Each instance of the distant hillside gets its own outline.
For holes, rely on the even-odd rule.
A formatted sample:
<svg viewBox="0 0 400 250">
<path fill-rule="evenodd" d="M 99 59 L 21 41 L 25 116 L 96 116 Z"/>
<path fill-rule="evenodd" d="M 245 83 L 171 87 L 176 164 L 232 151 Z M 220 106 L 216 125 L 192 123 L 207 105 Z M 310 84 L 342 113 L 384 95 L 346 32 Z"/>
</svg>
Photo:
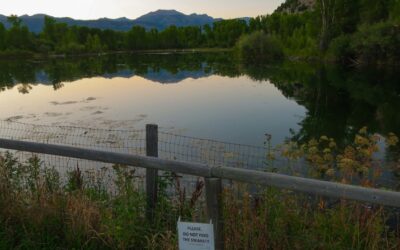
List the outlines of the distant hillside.
<svg viewBox="0 0 400 250">
<path fill-rule="evenodd" d="M 73 25 L 91 27 L 89 28 L 110 29 L 120 31 L 128 31 L 132 26 L 136 25 L 145 27 L 147 29 L 155 28 L 161 30 L 165 29 L 169 26 L 174 25 L 178 27 L 191 26 L 202 26 L 206 24 L 211 24 L 221 19 L 216 19 L 207 15 L 201 15 L 195 14 L 187 15 L 175 10 L 160 10 L 148 13 L 134 20 L 123 18 L 114 19 L 104 18 L 93 20 L 77 20 L 70 18 L 53 18 L 58 22 L 66 23 L 71 26 Z M 44 28 L 44 17 L 47 15 L 41 14 L 30 16 L 26 15 L 20 16 L 22 21 L 32 32 L 39 33 Z M 3 15 L 0 15 L 0 22 L 4 24 L 8 29 L 10 25 L 7 21 L 7 17 Z"/>
<path fill-rule="evenodd" d="M 286 0 L 282 5 L 277 8 L 275 12 L 282 13 L 286 12 L 287 13 L 296 13 L 305 11 L 311 9 L 315 5 L 316 1 L 317 0 Z"/>
<path fill-rule="evenodd" d="M 202 26 L 206 24 L 210 24 L 222 19 L 215 19 L 205 14 L 201 15 L 196 14 L 186 15 L 180 12 L 173 10 L 160 10 L 153 12 L 151 12 L 138 18 L 133 22 L 136 24 L 148 28 L 157 28 L 161 30 L 166 28 L 172 25 L 178 26 Z"/>
</svg>

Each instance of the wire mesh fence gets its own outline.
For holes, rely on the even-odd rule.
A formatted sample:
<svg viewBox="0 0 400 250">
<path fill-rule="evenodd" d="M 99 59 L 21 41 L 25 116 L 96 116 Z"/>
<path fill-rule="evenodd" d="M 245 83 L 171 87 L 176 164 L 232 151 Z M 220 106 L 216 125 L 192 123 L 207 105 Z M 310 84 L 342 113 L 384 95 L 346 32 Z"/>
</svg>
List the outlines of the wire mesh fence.
<svg viewBox="0 0 400 250">
<path fill-rule="evenodd" d="M 348 203 L 342 203 L 340 198 L 329 199 L 305 195 L 298 196 L 295 192 L 285 190 L 277 192 L 268 188 L 269 194 L 264 194 L 262 189 L 250 184 L 245 184 L 234 181 L 225 181 L 225 186 L 229 193 L 224 193 L 224 219 L 226 223 L 225 240 L 229 246 L 246 246 L 248 242 L 235 242 L 241 234 L 250 239 L 258 240 L 257 246 L 264 244 L 264 240 L 272 242 L 270 238 L 274 230 L 264 230 L 266 226 L 274 225 L 274 218 L 268 217 L 270 213 L 281 212 L 277 215 L 282 223 L 291 227 L 293 221 L 299 224 L 293 224 L 302 228 L 325 226 L 324 223 L 335 223 L 337 218 L 329 214 L 338 212 L 338 216 L 348 216 L 355 224 L 368 218 L 375 227 L 384 227 L 391 223 L 398 227 L 398 220 L 392 219 L 386 221 L 374 220 L 378 216 L 398 216 L 399 211 L 386 209 L 382 212 L 379 207 L 373 207 L 368 204 L 358 203 L 349 206 Z M 84 148 L 139 155 L 146 155 L 146 130 L 113 130 L 63 126 L 48 126 L 0 121 L 0 138 L 73 146 Z M 268 167 L 268 156 L 271 152 L 268 148 L 222 142 L 173 134 L 160 131 L 158 135 L 158 150 L 160 158 L 202 163 L 212 166 L 225 166 L 239 168 L 264 169 Z M 159 174 L 159 196 L 156 209 L 151 211 L 151 215 L 154 219 L 154 226 L 146 229 L 156 234 L 162 229 L 172 232 L 176 237 L 176 221 L 180 216 L 183 220 L 207 222 L 205 212 L 206 203 L 203 179 L 195 176 L 182 176 L 172 173 L 160 173 Z M 85 160 L 78 160 L 66 157 L 43 155 L 39 154 L 43 167 L 56 167 L 61 175 L 67 176 L 78 171 L 89 189 L 105 189 L 116 197 L 125 191 L 120 189 L 125 186 L 127 180 L 138 193 L 123 198 L 135 199 L 133 211 L 141 217 L 148 215 L 146 208 L 145 171 L 139 168 L 115 165 Z M 15 152 L 20 161 L 34 156 L 33 154 L 24 152 Z M 314 214 L 321 216 L 322 224 L 312 224 Z M 299 231 L 299 237 L 308 233 L 308 231 Z M 294 239 L 287 237 L 288 244 Z M 341 227 L 346 228 L 345 220 Z M 243 227 L 249 229 L 242 232 Z M 387 231 L 379 231 L 380 235 Z M 260 236 L 259 231 L 266 234 Z M 278 239 L 275 244 L 281 244 Z M 302 245 L 305 241 L 299 241 Z M 394 228 L 390 233 L 395 232 Z"/>
<path fill-rule="evenodd" d="M 199 138 L 167 132 L 162 130 L 158 132 L 158 158 L 206 164 L 213 167 L 223 166 L 264 171 L 269 171 L 293 175 L 293 174 L 307 177 L 309 169 L 307 163 L 304 158 L 293 159 L 282 155 L 282 149 L 271 147 L 267 135 L 264 146 L 256 146 L 224 142 L 216 140 Z M 72 146 L 91 149 L 145 156 L 146 152 L 146 129 L 103 129 L 86 127 L 30 124 L 6 120 L 0 120 L 0 138 Z M 78 167 L 84 171 L 92 172 L 96 169 L 106 168 L 111 169 L 113 165 L 96 162 L 56 156 L 39 155 L 45 165 L 55 167 L 62 173 Z M 388 169 L 376 181 L 380 186 L 399 189 L 398 178 Z M 32 154 L 24 152 L 15 152 L 22 161 L 28 159 Z M 137 168 L 135 173 L 144 179 L 144 169 Z M 186 178 L 184 182 L 189 184 L 195 180 Z M 390 168 L 390 165 L 383 168 Z"/>
<path fill-rule="evenodd" d="M 59 145 L 73 146 L 87 149 L 102 150 L 110 152 L 123 153 L 146 156 L 146 133 L 145 129 L 140 130 L 104 129 L 70 126 L 62 126 L 30 124 L 12 121 L 0 121 L 0 138 Z M 158 158 L 201 163 L 213 166 L 227 166 L 244 168 L 265 169 L 265 162 L 266 148 L 247 145 L 243 145 L 180 135 L 158 131 Z M 114 165 L 93 161 L 50 155 L 14 151 L 13 154 L 22 162 L 26 161 L 34 155 L 39 157 L 44 168 L 55 168 L 62 176 L 64 183 L 68 181 L 68 175 L 73 172 L 79 170 L 84 180 L 89 186 L 106 187 L 108 193 L 115 195 L 119 191 L 116 182 L 118 177 Z M 160 203 L 159 209 L 171 212 L 165 214 L 165 222 L 169 223 L 182 215 L 183 206 L 189 206 L 196 211 L 192 216 L 204 218 L 204 205 L 205 201 L 203 187 L 198 187 L 205 181 L 195 176 L 181 175 L 172 176 L 168 173 L 159 172 L 159 178 L 162 183 L 167 183 L 168 189 L 164 191 L 172 203 L 167 204 L 179 204 L 180 208 L 171 209 Z M 134 178 L 135 188 L 145 193 L 145 183 L 146 173 L 144 169 L 130 166 L 131 178 Z M 175 226 L 171 223 L 171 228 Z"/>
<path fill-rule="evenodd" d="M 38 125 L 7 121 L 0 121 L 0 138 L 46 143 L 60 145 L 74 146 L 91 149 L 106 150 L 112 152 L 126 153 L 138 155 L 146 155 L 145 141 L 146 139 L 145 130 L 123 130 L 101 129 L 67 126 Z M 224 166 L 257 169 L 264 170 L 269 164 L 266 156 L 271 150 L 266 147 L 253 146 L 192 137 L 160 131 L 158 137 L 159 158 L 194 162 L 207 164 L 211 166 Z M 65 159 L 60 159 L 59 163 L 71 167 L 76 166 L 75 162 Z"/>
</svg>

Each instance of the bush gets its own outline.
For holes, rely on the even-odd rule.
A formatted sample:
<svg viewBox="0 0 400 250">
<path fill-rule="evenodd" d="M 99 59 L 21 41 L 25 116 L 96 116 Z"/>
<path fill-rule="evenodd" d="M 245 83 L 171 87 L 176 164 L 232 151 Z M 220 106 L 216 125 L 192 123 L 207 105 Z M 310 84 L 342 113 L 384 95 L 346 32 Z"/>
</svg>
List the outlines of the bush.
<svg viewBox="0 0 400 250">
<path fill-rule="evenodd" d="M 345 62 L 351 60 L 359 64 L 392 64 L 396 65 L 400 63 L 400 26 L 394 22 L 386 21 L 388 22 L 382 22 L 371 25 L 364 25 L 360 27 L 358 31 L 350 36 L 348 35 L 341 36 L 332 41 L 329 48 L 329 54 L 337 61 Z"/>
<path fill-rule="evenodd" d="M 236 45 L 237 50 L 241 59 L 249 63 L 253 63 L 268 62 L 277 60 L 282 59 L 284 55 L 282 47 L 277 39 L 271 36 L 266 34 L 262 31 L 257 31 L 247 35 L 242 36 L 239 40 Z"/>
<path fill-rule="evenodd" d="M 334 39 L 331 43 L 328 50 L 328 55 L 327 55 L 329 59 L 333 59 L 335 61 L 344 63 L 348 62 L 352 59 L 354 59 L 354 51 L 351 47 L 351 36 L 349 35 L 343 35 Z"/>
<path fill-rule="evenodd" d="M 177 181 L 173 176 L 167 180 L 163 177 L 159 181 L 159 195 L 156 209 L 153 214 L 153 220 L 149 220 L 146 215 L 146 196 L 136 184 L 136 180 L 133 169 L 125 166 L 114 166 L 115 182 L 116 193 L 107 192 L 105 173 L 98 172 L 94 173 L 81 172 L 79 168 L 67 174 L 67 180 L 65 184 L 61 181 L 61 175 L 53 168 L 44 168 L 39 158 L 33 157 L 25 163 L 21 163 L 10 153 L 0 154 L 0 249 L 174 249 L 176 245 L 176 229 L 175 224 L 179 217 L 190 219 L 195 210 L 194 204 L 189 204 L 183 191 L 179 189 L 179 201 L 174 195 L 168 196 L 166 189 Z M 201 185 L 192 202 L 197 203 L 197 194 L 203 190 Z"/>
<path fill-rule="evenodd" d="M 353 47 L 357 55 L 357 57 L 360 62 L 369 64 L 373 62 L 381 63 L 385 63 L 387 62 L 397 64 L 399 63 L 400 59 L 399 53 L 400 49 L 400 27 L 394 23 L 388 22 L 381 22 L 383 23 L 378 23 L 371 26 L 362 26 L 359 30 L 353 37 L 354 42 Z"/>
</svg>

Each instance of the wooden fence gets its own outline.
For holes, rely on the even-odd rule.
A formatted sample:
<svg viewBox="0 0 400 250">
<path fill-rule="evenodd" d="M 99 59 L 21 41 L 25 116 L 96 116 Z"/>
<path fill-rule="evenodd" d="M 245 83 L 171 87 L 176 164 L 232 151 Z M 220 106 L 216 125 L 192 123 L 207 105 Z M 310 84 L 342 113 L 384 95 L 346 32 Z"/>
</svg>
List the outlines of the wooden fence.
<svg viewBox="0 0 400 250">
<path fill-rule="evenodd" d="M 223 223 L 221 211 L 221 205 L 222 179 L 234 180 L 239 182 L 269 186 L 296 191 L 308 193 L 321 196 L 359 201 L 364 202 L 400 208 L 400 192 L 396 192 L 362 187 L 293 176 L 221 166 L 217 167 L 213 167 L 203 164 L 161 159 L 158 158 L 158 129 L 157 125 L 146 125 L 146 148 L 147 156 L 142 156 L 88 149 L 83 148 L 13 140 L 5 139 L 0 139 L 0 148 L 6 149 L 74 158 L 114 164 L 120 164 L 144 168 L 146 169 L 147 216 L 151 219 L 153 209 L 155 208 L 157 200 L 157 180 L 158 170 L 203 177 L 205 178 L 207 211 L 209 218 L 213 221 L 215 234 L 216 249 L 223 249 L 223 243 L 222 237 L 223 227 Z"/>
</svg>

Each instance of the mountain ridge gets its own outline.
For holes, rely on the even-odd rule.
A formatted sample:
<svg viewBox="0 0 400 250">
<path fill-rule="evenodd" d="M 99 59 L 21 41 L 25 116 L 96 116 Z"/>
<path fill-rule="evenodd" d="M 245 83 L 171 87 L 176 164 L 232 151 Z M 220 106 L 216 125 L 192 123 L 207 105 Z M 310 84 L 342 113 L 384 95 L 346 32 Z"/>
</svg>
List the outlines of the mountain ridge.
<svg viewBox="0 0 400 250">
<path fill-rule="evenodd" d="M 76 25 L 77 26 L 85 26 L 90 28 L 109 29 L 120 31 L 128 31 L 134 26 L 141 26 L 147 29 L 156 28 L 154 29 L 162 30 L 172 25 L 179 27 L 192 26 L 202 26 L 208 24 L 210 25 L 217 21 L 224 20 L 220 18 L 214 18 L 206 14 L 198 14 L 194 13 L 190 14 L 185 14 L 176 10 L 162 10 L 160 9 L 141 16 L 135 19 L 129 19 L 125 17 L 116 18 L 114 19 L 105 17 L 97 19 L 87 20 L 74 19 L 69 17 L 54 17 L 44 14 L 25 15 L 19 16 L 22 21 L 22 23 L 28 27 L 30 31 L 37 33 L 42 32 L 44 25 L 44 19 L 46 15 L 53 18 L 58 22 L 66 23 L 70 26 Z M 11 27 L 7 21 L 7 17 L 0 14 L 0 22 L 7 28 Z"/>
</svg>

